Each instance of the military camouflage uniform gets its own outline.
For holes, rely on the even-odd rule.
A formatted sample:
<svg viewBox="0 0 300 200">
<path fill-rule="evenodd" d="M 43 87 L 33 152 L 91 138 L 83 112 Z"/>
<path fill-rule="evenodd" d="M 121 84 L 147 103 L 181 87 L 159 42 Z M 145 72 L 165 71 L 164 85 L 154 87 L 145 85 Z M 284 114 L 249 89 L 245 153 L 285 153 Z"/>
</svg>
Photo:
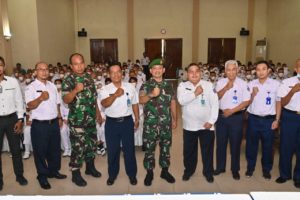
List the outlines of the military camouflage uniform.
<svg viewBox="0 0 300 200">
<path fill-rule="evenodd" d="M 96 102 L 97 94 L 95 86 L 93 79 L 86 73 L 81 77 L 75 74 L 71 74 L 64 79 L 62 85 L 62 91 L 64 95 L 73 90 L 77 83 L 84 83 L 84 90 L 78 93 L 72 103 L 68 103 L 69 109 L 68 121 L 70 130 L 70 138 L 72 150 L 71 158 L 69 166 L 73 168 L 81 168 L 83 161 L 88 161 L 94 158 L 96 150 L 97 145 L 96 116 Z"/>
<path fill-rule="evenodd" d="M 143 84 L 140 90 L 140 94 L 143 95 L 150 94 L 153 89 L 157 86 L 160 88 L 160 95 L 151 99 L 145 104 L 144 109 L 144 122 L 143 137 L 143 141 L 145 148 L 144 167 L 148 170 L 152 170 L 155 166 L 155 161 L 154 157 L 155 149 L 157 141 L 159 141 L 160 151 L 159 163 L 162 168 L 169 167 L 170 163 L 170 148 L 172 140 L 172 129 L 171 104 L 171 100 L 175 100 L 175 95 L 174 91 L 172 87 L 169 83 L 164 80 L 161 82 L 157 82 L 152 78 Z"/>
</svg>

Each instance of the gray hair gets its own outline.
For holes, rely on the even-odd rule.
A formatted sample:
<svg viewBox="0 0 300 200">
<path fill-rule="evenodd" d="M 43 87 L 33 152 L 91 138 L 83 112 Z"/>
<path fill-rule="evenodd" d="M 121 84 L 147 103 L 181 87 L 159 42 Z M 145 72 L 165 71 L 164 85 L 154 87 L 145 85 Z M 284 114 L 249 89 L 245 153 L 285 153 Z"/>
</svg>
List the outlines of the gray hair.
<svg viewBox="0 0 300 200">
<path fill-rule="evenodd" d="M 229 60 L 225 62 L 225 69 L 226 69 L 228 65 L 232 64 L 235 65 L 238 69 L 238 64 L 236 60 Z"/>
</svg>

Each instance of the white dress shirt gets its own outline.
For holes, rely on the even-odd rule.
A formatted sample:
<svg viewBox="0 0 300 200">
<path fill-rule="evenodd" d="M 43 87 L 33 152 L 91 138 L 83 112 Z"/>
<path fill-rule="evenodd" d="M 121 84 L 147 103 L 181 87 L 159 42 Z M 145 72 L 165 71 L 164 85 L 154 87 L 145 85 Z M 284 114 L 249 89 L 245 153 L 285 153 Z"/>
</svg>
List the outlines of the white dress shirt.
<svg viewBox="0 0 300 200">
<path fill-rule="evenodd" d="M 247 88 L 247 83 L 241 79 L 237 77 L 236 78 L 232 88 L 225 92 L 225 93 L 221 99 L 219 101 L 220 108 L 221 110 L 230 109 L 234 108 L 240 104 L 245 101 L 249 101 L 251 97 L 250 91 L 248 87 Z M 228 78 L 223 78 L 219 80 L 216 85 L 216 92 L 218 92 L 224 88 L 228 82 L 229 81 Z M 234 100 L 234 97 L 236 97 L 236 100 Z"/>
<path fill-rule="evenodd" d="M 116 118 L 121 117 L 128 116 L 133 114 L 132 105 L 134 104 L 138 104 L 138 94 L 136 90 L 131 83 L 122 82 L 121 88 L 124 90 L 124 94 L 120 97 L 117 97 L 111 106 L 107 107 L 104 112 L 106 116 Z M 113 83 L 107 84 L 109 85 L 104 86 L 102 90 L 100 91 L 100 95 L 101 101 L 107 98 L 115 93 L 117 89 Z"/>
<path fill-rule="evenodd" d="M 0 90 L 2 90 L 0 93 L 0 116 L 4 116 L 9 115 L 15 112 L 17 113 L 18 118 L 24 118 L 24 114 L 25 112 L 24 107 L 24 103 L 22 94 L 20 86 L 17 79 L 11 77 L 5 76 L 4 75 L 4 79 L 0 82 Z"/>
<path fill-rule="evenodd" d="M 278 97 L 281 98 L 285 97 L 290 91 L 295 84 L 300 83 L 300 80 L 296 77 L 298 76 L 293 76 L 295 77 L 288 78 L 282 81 L 282 82 L 279 88 L 278 93 Z M 290 101 L 284 108 L 294 111 L 300 112 L 300 92 L 298 92 L 294 94 Z"/>
<path fill-rule="evenodd" d="M 214 92 L 212 83 L 202 80 L 195 86 L 189 81 L 180 83 L 177 89 L 177 98 L 179 103 L 182 107 L 183 129 L 191 131 L 195 131 L 205 129 L 203 125 L 207 122 L 213 125 L 216 121 L 218 117 L 219 110 L 218 95 Z M 203 93 L 196 97 L 194 93 L 197 86 L 201 85 L 203 89 Z M 212 126 L 210 130 L 214 130 L 214 126 Z"/>
<path fill-rule="evenodd" d="M 26 104 L 36 99 L 40 96 L 42 91 L 47 91 L 49 94 L 49 99 L 40 103 L 38 107 L 32 110 L 32 119 L 43 120 L 50 120 L 56 118 L 58 115 L 57 106 L 61 101 L 60 96 L 58 93 L 57 89 L 53 83 L 49 81 L 46 82 L 46 84 L 43 83 L 37 79 L 27 86 L 25 93 L 25 98 Z"/>
<path fill-rule="evenodd" d="M 278 81 L 269 78 L 262 84 L 260 83 L 258 79 L 251 81 L 248 85 L 251 94 L 253 92 L 253 88 L 256 87 L 258 88 L 258 92 L 249 106 L 247 110 L 248 112 L 252 114 L 261 116 L 272 115 L 276 115 L 276 101 L 280 101 L 277 96 L 278 89 L 280 84 Z"/>
</svg>

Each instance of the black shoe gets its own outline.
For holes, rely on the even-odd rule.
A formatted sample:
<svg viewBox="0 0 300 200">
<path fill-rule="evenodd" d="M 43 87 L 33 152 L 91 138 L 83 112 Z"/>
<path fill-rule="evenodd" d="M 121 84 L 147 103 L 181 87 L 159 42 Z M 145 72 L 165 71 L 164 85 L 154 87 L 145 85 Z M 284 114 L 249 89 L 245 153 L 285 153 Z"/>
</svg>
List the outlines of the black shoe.
<svg viewBox="0 0 300 200">
<path fill-rule="evenodd" d="M 163 171 L 162 169 L 160 177 L 163 179 L 164 179 L 169 183 L 175 183 L 175 179 L 168 171 L 168 170 L 163 168 Z"/>
<path fill-rule="evenodd" d="M 129 177 L 130 183 L 132 185 L 136 185 L 137 184 L 137 180 L 136 177 Z"/>
<path fill-rule="evenodd" d="M 4 180 L 0 179 L 0 192 L 3 188 L 3 181 Z"/>
<path fill-rule="evenodd" d="M 253 176 L 253 171 L 247 170 L 245 174 L 247 178 L 249 178 Z"/>
<path fill-rule="evenodd" d="M 110 177 L 108 178 L 106 183 L 108 184 L 106 185 L 110 185 L 109 186 L 114 184 L 115 179 Z"/>
<path fill-rule="evenodd" d="M 206 179 L 208 183 L 213 183 L 214 181 L 214 177 L 211 175 L 207 175 L 209 176 L 205 176 Z"/>
<path fill-rule="evenodd" d="M 24 176 L 22 175 L 16 177 L 16 181 L 21 185 L 23 186 L 28 184 L 28 182 Z"/>
<path fill-rule="evenodd" d="M 153 177 L 153 171 L 151 170 L 147 170 L 147 172 L 146 176 L 144 180 L 144 185 L 147 186 L 151 186 L 152 185 Z"/>
<path fill-rule="evenodd" d="M 271 179 L 271 175 L 270 172 L 265 171 L 263 172 L 263 176 L 266 180 L 270 180 Z"/>
<path fill-rule="evenodd" d="M 46 190 L 50 189 L 51 187 L 51 186 L 48 181 L 47 178 L 38 178 L 39 183 L 41 187 L 42 188 Z"/>
<path fill-rule="evenodd" d="M 239 172 L 233 172 L 232 175 L 234 180 L 240 180 L 240 176 Z"/>
<path fill-rule="evenodd" d="M 82 177 L 79 169 L 72 171 L 72 182 L 74 182 L 77 186 L 82 187 L 86 186 L 87 184 L 87 183 Z"/>
<path fill-rule="evenodd" d="M 94 177 L 101 177 L 102 174 L 98 171 L 96 169 L 94 163 L 94 159 L 91 160 L 87 162 L 86 163 L 86 167 L 85 174 L 90 175 Z"/>
<path fill-rule="evenodd" d="M 294 180 L 294 185 L 296 188 L 300 188 L 300 180 Z"/>
<path fill-rule="evenodd" d="M 183 182 L 184 181 L 188 181 L 189 180 L 191 176 L 187 174 L 184 173 L 182 177 Z"/>
<path fill-rule="evenodd" d="M 288 179 L 282 177 L 278 177 L 276 180 L 277 183 L 282 184 L 280 183 L 285 183 Z"/>
<path fill-rule="evenodd" d="M 213 171 L 213 175 L 217 176 L 218 175 L 222 173 L 225 173 L 225 170 L 217 170 L 219 169 Z"/>
<path fill-rule="evenodd" d="M 67 177 L 67 175 L 62 174 L 58 172 L 50 174 L 46 177 L 51 178 L 62 179 L 66 179 Z"/>
</svg>

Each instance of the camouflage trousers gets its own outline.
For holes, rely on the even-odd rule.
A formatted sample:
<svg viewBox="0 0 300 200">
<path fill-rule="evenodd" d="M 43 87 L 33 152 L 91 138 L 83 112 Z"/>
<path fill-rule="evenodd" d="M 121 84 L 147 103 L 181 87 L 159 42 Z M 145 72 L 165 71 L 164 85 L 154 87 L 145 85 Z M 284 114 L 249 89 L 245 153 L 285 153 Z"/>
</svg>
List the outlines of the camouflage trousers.
<svg viewBox="0 0 300 200">
<path fill-rule="evenodd" d="M 145 168 L 145 169 L 150 170 L 154 169 L 155 165 L 155 151 L 157 142 L 159 142 L 160 151 L 159 156 L 159 164 L 161 168 L 164 168 L 169 167 L 170 163 L 170 148 L 172 141 L 172 131 L 170 125 L 156 125 L 158 124 L 153 125 L 149 125 L 144 123 L 143 139 L 143 143 L 145 148 L 145 155 L 143 163 Z"/>
<path fill-rule="evenodd" d="M 95 158 L 97 145 L 97 140 L 96 127 L 80 127 L 82 128 L 74 127 L 70 126 L 70 139 L 72 151 L 69 166 L 72 168 L 80 168 L 82 165 L 84 161 L 88 161 Z"/>
</svg>

